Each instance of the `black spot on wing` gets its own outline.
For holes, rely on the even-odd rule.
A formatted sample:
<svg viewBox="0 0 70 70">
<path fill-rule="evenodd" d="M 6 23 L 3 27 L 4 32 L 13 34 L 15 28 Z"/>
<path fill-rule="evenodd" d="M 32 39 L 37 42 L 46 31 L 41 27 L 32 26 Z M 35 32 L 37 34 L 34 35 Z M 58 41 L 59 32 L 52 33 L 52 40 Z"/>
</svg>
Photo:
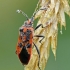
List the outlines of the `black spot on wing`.
<svg viewBox="0 0 70 70">
<path fill-rule="evenodd" d="M 20 54 L 19 53 L 20 62 L 21 60 L 22 64 L 26 64 L 24 65 L 28 64 L 30 57 L 30 53 L 29 55 L 26 49 L 26 48 L 23 47 L 23 48 Z"/>
</svg>

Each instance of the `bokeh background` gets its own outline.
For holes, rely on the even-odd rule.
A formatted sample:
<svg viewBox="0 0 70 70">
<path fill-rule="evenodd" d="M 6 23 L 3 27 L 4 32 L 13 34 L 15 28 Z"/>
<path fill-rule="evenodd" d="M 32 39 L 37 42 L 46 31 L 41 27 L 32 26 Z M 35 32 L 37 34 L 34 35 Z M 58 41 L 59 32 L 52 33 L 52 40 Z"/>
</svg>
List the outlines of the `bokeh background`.
<svg viewBox="0 0 70 70">
<path fill-rule="evenodd" d="M 23 67 L 23 66 L 18 59 L 15 53 L 16 46 L 18 35 L 18 31 L 19 27 L 23 24 L 23 22 L 27 19 L 21 14 L 16 13 L 16 10 L 19 9 L 23 10 L 29 17 L 32 16 L 33 13 L 35 9 L 36 5 L 38 1 L 39 0 L 0 0 L 0 70 L 24 70 Z M 66 27 L 66 31 L 63 26 L 63 32 L 62 36 L 60 33 L 60 29 L 59 27 L 58 40 L 57 53 L 57 57 L 56 62 L 53 55 L 51 49 L 50 50 L 50 56 L 47 63 L 46 68 L 45 70 L 70 70 L 70 19 L 66 14 L 66 22 L 67 26 Z M 36 20 L 35 23 L 36 25 Z"/>
</svg>

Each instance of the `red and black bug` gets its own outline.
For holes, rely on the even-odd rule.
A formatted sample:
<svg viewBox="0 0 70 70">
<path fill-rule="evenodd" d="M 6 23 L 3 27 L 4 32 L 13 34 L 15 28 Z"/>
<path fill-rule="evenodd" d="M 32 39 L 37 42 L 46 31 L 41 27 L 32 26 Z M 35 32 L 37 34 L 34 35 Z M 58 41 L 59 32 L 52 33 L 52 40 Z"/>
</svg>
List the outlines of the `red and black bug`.
<svg viewBox="0 0 70 70">
<path fill-rule="evenodd" d="M 34 35 L 34 31 L 41 26 L 42 26 L 43 29 L 43 25 L 41 24 L 40 24 L 35 28 L 33 28 L 33 25 L 34 17 L 36 13 L 37 12 L 39 11 L 36 11 L 33 16 L 29 19 L 27 15 L 23 12 L 21 10 L 17 10 L 18 13 L 22 13 L 27 19 L 27 21 L 25 21 L 23 25 L 19 28 L 19 33 L 18 42 L 16 48 L 16 54 L 18 55 L 19 59 L 23 65 L 27 65 L 31 57 L 32 52 L 31 54 L 32 50 L 32 43 L 34 45 L 36 49 L 39 56 L 38 65 L 39 69 L 40 68 L 39 65 L 40 57 L 40 53 L 37 47 L 33 41 L 33 38 L 36 37 L 42 37 L 42 39 L 38 42 L 42 43 L 41 42 L 44 38 L 44 36 L 42 35 Z M 42 10 L 46 10 L 44 9 L 39 9 Z"/>
</svg>

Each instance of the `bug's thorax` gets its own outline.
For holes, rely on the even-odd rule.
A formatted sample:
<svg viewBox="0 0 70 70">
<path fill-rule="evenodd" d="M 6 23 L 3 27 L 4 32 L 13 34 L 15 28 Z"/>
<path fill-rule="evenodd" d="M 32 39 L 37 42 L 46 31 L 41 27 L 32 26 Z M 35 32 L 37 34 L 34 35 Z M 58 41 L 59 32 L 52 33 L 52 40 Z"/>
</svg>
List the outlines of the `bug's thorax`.
<svg viewBox="0 0 70 70">
<path fill-rule="evenodd" d="M 25 41 L 26 39 L 28 41 L 29 39 L 29 43 L 33 38 L 33 35 L 34 31 L 33 27 L 27 27 L 23 26 L 23 31 L 18 33 L 20 33 L 20 37 L 21 35 L 23 39 L 21 39 Z"/>
</svg>

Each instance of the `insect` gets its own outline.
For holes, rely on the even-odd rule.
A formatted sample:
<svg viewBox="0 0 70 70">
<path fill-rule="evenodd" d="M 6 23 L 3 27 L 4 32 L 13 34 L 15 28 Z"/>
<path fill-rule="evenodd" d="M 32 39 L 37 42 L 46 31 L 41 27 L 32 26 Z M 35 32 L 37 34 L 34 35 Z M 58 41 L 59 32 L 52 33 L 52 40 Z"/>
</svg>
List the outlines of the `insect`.
<svg viewBox="0 0 70 70">
<path fill-rule="evenodd" d="M 36 45 L 33 41 L 33 38 L 36 37 L 41 37 L 41 40 L 38 42 L 42 43 L 41 42 L 44 38 L 44 36 L 42 35 L 34 35 L 34 31 L 40 27 L 40 25 L 43 29 L 43 25 L 41 24 L 40 23 L 37 27 L 33 28 L 33 23 L 35 14 L 39 11 L 36 11 L 30 19 L 28 17 L 23 11 L 19 10 L 17 10 L 18 13 L 22 13 L 27 19 L 24 23 L 19 29 L 19 33 L 18 42 L 16 48 L 16 53 L 19 59 L 23 65 L 27 65 L 28 64 L 31 57 L 32 51 L 32 43 L 34 45 L 37 51 L 39 57 L 38 64 L 39 69 L 40 69 L 39 65 L 40 59 L 40 53 Z M 46 10 L 44 9 L 39 9 L 42 10 Z"/>
</svg>

